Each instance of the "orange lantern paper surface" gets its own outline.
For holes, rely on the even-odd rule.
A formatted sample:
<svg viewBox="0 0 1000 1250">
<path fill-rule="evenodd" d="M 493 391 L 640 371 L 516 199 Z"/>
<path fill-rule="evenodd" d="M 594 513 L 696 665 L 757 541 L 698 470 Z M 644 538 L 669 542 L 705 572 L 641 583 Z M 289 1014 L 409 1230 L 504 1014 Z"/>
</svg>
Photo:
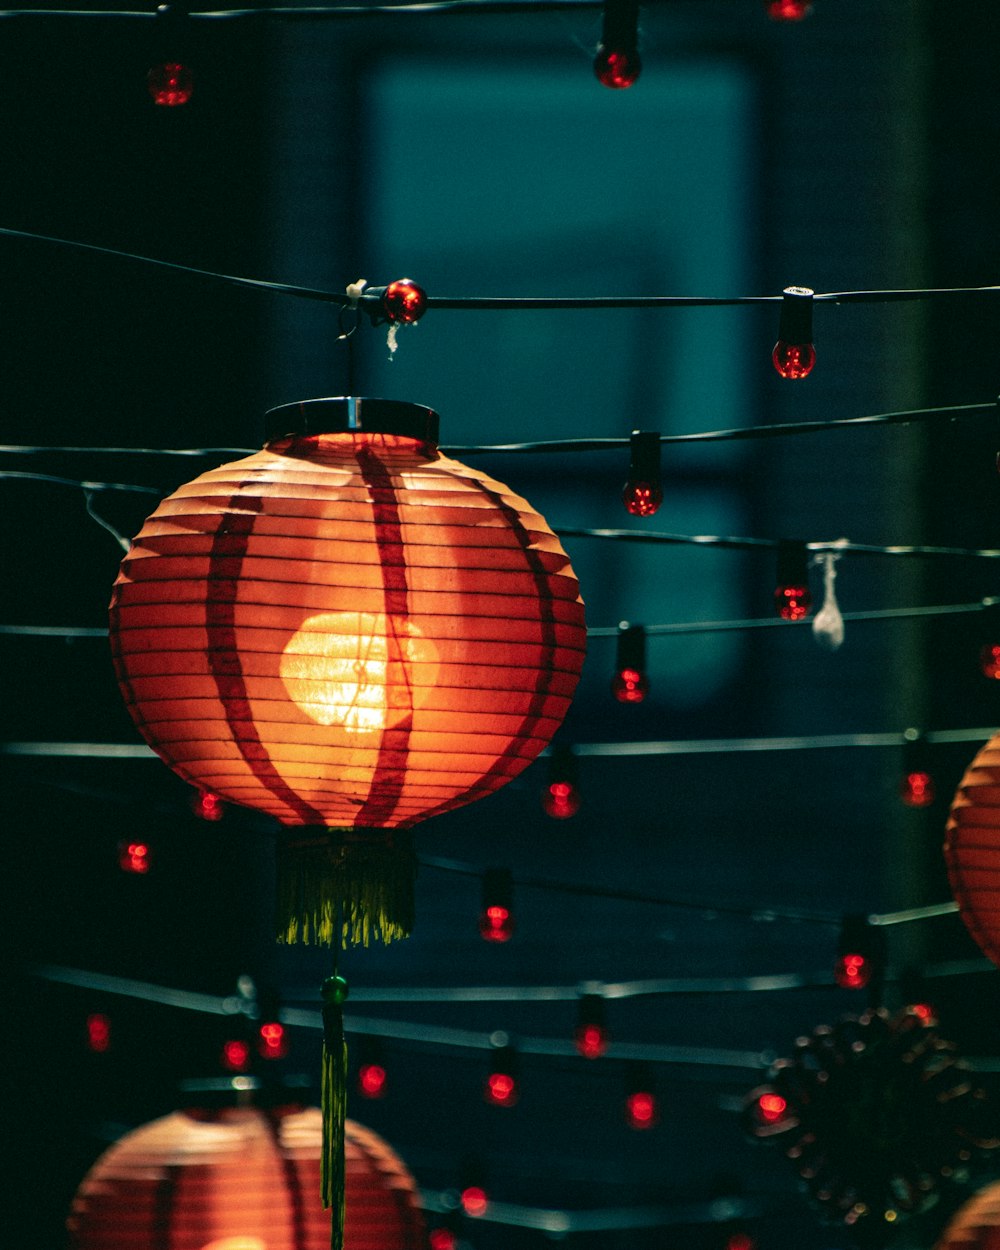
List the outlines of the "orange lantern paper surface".
<svg viewBox="0 0 1000 1250">
<path fill-rule="evenodd" d="M 404 935 L 411 923 L 413 862 L 406 831 L 418 822 L 488 795 L 519 774 L 543 750 L 562 721 L 578 680 L 585 648 L 583 608 L 569 559 L 544 519 L 507 487 L 437 451 L 437 417 L 430 409 L 396 401 L 338 398 L 287 405 L 268 414 L 276 434 L 257 454 L 207 472 L 166 499 L 147 521 L 122 565 L 111 604 L 111 634 L 118 679 L 134 720 L 147 741 L 181 777 L 223 798 L 273 815 L 287 830 L 279 888 L 279 934 L 287 940 L 333 940 L 337 905 L 345 903 L 344 932 L 354 940 Z"/>
<path fill-rule="evenodd" d="M 74 1197 L 69 1222 L 71 1250 L 328 1250 L 331 1224 L 319 1200 L 322 1113 L 316 1108 L 285 1108 L 263 1111 L 250 1108 L 229 1108 L 208 1112 L 176 1112 L 130 1132 L 98 1158 Z M 348 1120 L 346 1127 L 346 1185 L 345 1250 L 422 1250 L 427 1240 L 414 1180 L 393 1150 L 372 1132 Z"/>
<path fill-rule="evenodd" d="M 936 1250 L 1000 1250 L 1000 1183 L 994 1183 L 979 1191 L 955 1213 L 938 1240 Z"/>
<path fill-rule="evenodd" d="M 983 951 L 995 963 L 1000 964 L 1000 735 L 995 735 L 979 752 L 961 780 L 952 804 L 945 837 L 944 852 L 951 887 L 963 920 L 972 936 Z"/>
</svg>

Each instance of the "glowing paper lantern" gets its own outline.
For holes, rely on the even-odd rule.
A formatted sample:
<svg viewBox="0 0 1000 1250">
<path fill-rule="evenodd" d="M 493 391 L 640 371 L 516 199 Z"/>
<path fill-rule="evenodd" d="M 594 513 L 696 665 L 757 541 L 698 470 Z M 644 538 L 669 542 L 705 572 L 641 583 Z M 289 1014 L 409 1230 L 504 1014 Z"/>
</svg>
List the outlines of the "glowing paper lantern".
<svg viewBox="0 0 1000 1250">
<path fill-rule="evenodd" d="M 233 1107 L 213 1111 L 177 1112 L 145 1125 L 123 1137 L 98 1159 L 75 1195 L 68 1224 L 71 1250 L 329 1250 L 330 1221 L 319 1200 L 322 1113 L 317 1109 L 282 1108 L 268 1111 Z M 346 1187 L 345 1250 L 423 1250 L 426 1236 L 414 1180 L 393 1150 L 370 1130 L 348 1120 L 346 1127 Z"/>
<path fill-rule="evenodd" d="M 408 830 L 417 822 L 484 797 L 517 776 L 546 746 L 566 712 L 581 670 L 586 634 L 578 585 L 565 553 L 543 518 L 505 486 L 438 453 L 436 413 L 415 404 L 338 397 L 287 405 L 269 413 L 273 435 L 261 452 L 204 474 L 165 500 L 147 521 L 122 565 L 111 604 L 111 638 L 119 682 L 134 720 L 149 744 L 182 777 L 226 802 L 248 805 L 275 817 L 286 830 L 279 883 L 279 935 L 286 941 L 333 941 L 341 904 L 345 939 L 403 936 L 410 929 L 414 864 Z"/>
<path fill-rule="evenodd" d="M 951 887 L 963 920 L 972 937 L 991 960 L 1000 965 L 1000 733 L 981 749 L 964 775 L 953 799 L 945 834 L 944 853 Z"/>
<path fill-rule="evenodd" d="M 948 1223 L 937 1242 L 936 1250 L 1000 1250 L 1000 1183 L 994 1183 L 981 1190 L 960 1208 Z"/>
</svg>

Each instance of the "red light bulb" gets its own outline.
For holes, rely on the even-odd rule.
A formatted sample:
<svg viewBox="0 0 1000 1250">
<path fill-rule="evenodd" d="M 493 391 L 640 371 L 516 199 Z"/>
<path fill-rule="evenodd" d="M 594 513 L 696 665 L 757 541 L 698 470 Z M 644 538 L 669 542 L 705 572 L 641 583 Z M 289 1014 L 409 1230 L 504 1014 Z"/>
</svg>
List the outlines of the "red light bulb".
<svg viewBox="0 0 1000 1250">
<path fill-rule="evenodd" d="M 774 593 L 775 613 L 784 620 L 800 620 L 807 616 L 812 607 L 812 598 L 808 583 L 808 556 L 806 544 L 796 541 L 783 541 L 778 544 L 776 586 Z"/>
<path fill-rule="evenodd" d="M 585 1024 L 578 1027 L 575 1032 L 574 1039 L 577 1050 L 584 1057 L 588 1059 L 595 1059 L 603 1055 L 608 1050 L 608 1038 L 605 1030 L 597 1024 Z"/>
<path fill-rule="evenodd" d="M 543 808 L 547 815 L 555 819 L 568 819 L 575 815 L 579 809 L 581 804 L 579 793 L 573 785 L 566 781 L 555 781 L 550 783 L 544 792 L 542 798 Z"/>
<path fill-rule="evenodd" d="M 593 62 L 594 72 L 599 82 L 606 87 L 613 89 L 625 89 L 632 86 L 639 78 L 643 66 L 637 49 L 613 48 L 605 48 L 602 44 L 598 49 Z"/>
<path fill-rule="evenodd" d="M 192 809 L 195 815 L 208 822 L 216 822 L 221 820 L 225 813 L 225 803 L 214 793 L 207 791 L 199 791 L 195 794 L 192 804 Z"/>
<path fill-rule="evenodd" d="M 276 1021 L 268 1021 L 260 1025 L 258 1032 L 258 1052 L 263 1059 L 270 1061 L 277 1060 L 285 1057 L 288 1052 L 288 1044 L 286 1032 L 283 1025 Z"/>
<path fill-rule="evenodd" d="M 727 1239 L 725 1245 L 725 1250 L 756 1250 L 756 1242 L 746 1231 L 738 1231 L 730 1234 Z"/>
<path fill-rule="evenodd" d="M 230 1039 L 223 1043 L 221 1061 L 222 1066 L 225 1070 L 237 1073 L 243 1073 L 247 1071 L 250 1063 L 250 1046 L 246 1041 L 238 1039 Z"/>
<path fill-rule="evenodd" d="M 474 1185 L 470 1185 L 463 1189 L 460 1196 L 461 1205 L 466 1214 L 472 1217 L 480 1217 L 485 1214 L 489 1206 L 487 1195 L 481 1187 Z"/>
<path fill-rule="evenodd" d="M 432 1230 L 429 1235 L 429 1244 L 430 1250 L 456 1250 L 457 1240 L 455 1233 L 449 1229 L 443 1227 L 439 1227 Z"/>
<path fill-rule="evenodd" d="M 912 1015 L 917 1018 L 924 1027 L 932 1027 L 937 1023 L 937 1019 L 935 1010 L 931 1004 L 925 1002 L 921 1002 L 910 1005 L 909 1010 Z"/>
<path fill-rule="evenodd" d="M 916 808 L 921 808 L 929 806 L 934 802 L 935 796 L 934 782 L 930 773 L 922 769 L 910 769 L 904 776 L 900 785 L 900 797 L 905 806 Z"/>
<path fill-rule="evenodd" d="M 368 1063 L 359 1065 L 358 1076 L 358 1091 L 364 1097 L 370 1099 L 379 1099 L 386 1095 L 387 1075 L 385 1068 L 376 1063 Z"/>
<path fill-rule="evenodd" d="M 147 843 L 136 841 L 123 841 L 119 846 L 119 865 L 122 871 L 132 874 L 144 875 L 150 871 L 150 849 Z"/>
<path fill-rule="evenodd" d="M 787 1110 L 787 1100 L 779 1094 L 772 1092 L 764 1092 L 758 1098 L 756 1104 L 757 1115 L 761 1122 L 768 1124 L 775 1124 L 783 1118 Z"/>
<path fill-rule="evenodd" d="M 166 107 L 177 107 L 188 103 L 192 97 L 194 89 L 194 78 L 192 70 L 187 66 L 178 62 L 167 62 L 153 66 L 149 71 L 147 77 L 148 90 L 155 104 Z"/>
<path fill-rule="evenodd" d="M 787 620 L 801 620 L 809 614 L 812 604 L 812 597 L 808 585 L 782 585 L 775 588 L 774 597 L 776 614 L 781 618 Z"/>
<path fill-rule="evenodd" d="M 494 1105 L 508 1107 L 515 1105 L 518 1099 L 518 1092 L 516 1079 L 511 1073 L 497 1071 L 489 1073 L 484 1089 L 484 1097 L 486 1101 Z"/>
<path fill-rule="evenodd" d="M 648 692 L 649 684 L 645 675 L 636 669 L 626 668 L 616 673 L 612 681 L 612 691 L 617 701 L 624 703 L 638 703 L 644 700 Z"/>
<path fill-rule="evenodd" d="M 810 343 L 802 344 L 789 344 L 779 340 L 772 351 L 772 360 L 775 368 L 781 377 L 794 380 L 807 377 L 815 365 L 816 357 L 815 347 Z"/>
<path fill-rule="evenodd" d="M 790 286 L 783 291 L 779 324 L 778 339 L 772 351 L 772 362 L 779 375 L 787 379 L 800 379 L 810 375 L 816 360 L 816 354 L 812 339 L 812 308 L 814 293 L 810 288 Z"/>
<path fill-rule="evenodd" d="M 636 1130 L 642 1130 L 654 1127 L 657 1120 L 657 1108 L 655 1096 L 651 1092 L 643 1091 L 637 1091 L 628 1095 L 626 1101 L 626 1111 L 627 1121 L 630 1127 Z"/>
<path fill-rule="evenodd" d="M 87 1016 L 86 1022 L 88 1047 L 92 1053 L 106 1053 L 111 1047 L 111 1025 L 110 1018 L 102 1013 L 93 1013 Z"/>
<path fill-rule="evenodd" d="M 796 22 L 801 20 L 810 14 L 812 7 L 810 0 L 765 0 L 765 7 L 768 17 L 776 21 Z"/>
<path fill-rule="evenodd" d="M 663 492 L 661 482 L 661 440 L 659 432 L 633 431 L 630 436 L 630 463 L 628 477 L 622 492 L 622 500 L 629 514 L 639 516 L 653 515 L 663 502 Z"/>
<path fill-rule="evenodd" d="M 389 322 L 397 324 L 411 324 L 417 322 L 425 313 L 427 306 L 427 296 L 424 290 L 409 279 L 404 278 L 393 282 L 388 285 L 381 297 L 382 308 Z"/>
<path fill-rule="evenodd" d="M 481 913 L 479 929 L 483 939 L 490 942 L 501 943 L 509 941 L 513 934 L 514 924 L 509 909 L 500 905 L 495 904 L 488 907 Z"/>
<path fill-rule="evenodd" d="M 849 989 L 858 989 L 863 988 L 869 984 L 872 974 L 871 962 L 863 954 L 856 952 L 847 952 L 838 956 L 834 966 L 834 979 L 839 987 Z"/>
<path fill-rule="evenodd" d="M 622 493 L 622 500 L 629 514 L 643 517 L 655 514 L 663 502 L 663 492 L 660 484 L 644 481 L 629 482 L 625 486 Z"/>
<path fill-rule="evenodd" d="M 515 927 L 513 913 L 513 880 L 509 869 L 493 868 L 485 871 L 483 879 L 482 901 L 479 919 L 479 931 L 484 940 L 495 943 L 503 943 L 509 941 L 513 935 Z"/>
<path fill-rule="evenodd" d="M 987 678 L 1000 681 L 1000 644 L 993 643 L 983 646 L 980 652 L 980 665 L 983 675 Z"/>
</svg>

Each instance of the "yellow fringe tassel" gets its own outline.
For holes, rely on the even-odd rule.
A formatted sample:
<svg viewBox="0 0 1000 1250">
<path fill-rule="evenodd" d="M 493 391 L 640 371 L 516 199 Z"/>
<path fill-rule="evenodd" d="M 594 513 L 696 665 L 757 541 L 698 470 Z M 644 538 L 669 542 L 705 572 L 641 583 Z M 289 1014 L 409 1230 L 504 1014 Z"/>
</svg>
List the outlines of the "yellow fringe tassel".
<svg viewBox="0 0 1000 1250">
<path fill-rule="evenodd" d="M 310 837 L 312 830 L 303 830 L 280 847 L 278 870 L 278 941 L 282 943 L 369 945 L 373 940 L 386 943 L 409 936 L 413 926 L 416 861 L 409 833 L 383 830 L 331 829 Z"/>
</svg>

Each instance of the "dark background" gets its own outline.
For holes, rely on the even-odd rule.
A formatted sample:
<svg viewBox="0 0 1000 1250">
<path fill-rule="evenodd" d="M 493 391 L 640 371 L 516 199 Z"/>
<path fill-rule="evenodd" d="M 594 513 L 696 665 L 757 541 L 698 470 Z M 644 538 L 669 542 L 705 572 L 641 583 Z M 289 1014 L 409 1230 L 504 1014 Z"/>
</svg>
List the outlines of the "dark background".
<svg viewBox="0 0 1000 1250">
<path fill-rule="evenodd" d="M 644 8 L 644 74 L 630 93 L 605 92 L 589 70 L 601 23 L 597 9 L 316 20 L 191 20 L 172 43 L 154 20 L 35 16 L 0 21 L 0 225 L 219 271 L 330 289 L 410 275 L 434 294 L 774 294 L 789 282 L 829 290 L 989 285 L 997 276 L 999 10 L 970 0 L 819 0 L 806 23 L 778 26 L 754 0 L 678 0 Z M 734 1226 L 712 1199 L 727 1197 L 761 1249 L 849 1244 L 810 1209 L 781 1153 L 743 1140 L 736 1109 L 771 1057 L 787 1054 L 798 1036 L 865 1004 L 830 978 L 839 917 L 948 900 L 939 848 L 950 798 L 977 740 L 931 749 L 938 800 L 924 811 L 901 806 L 897 748 L 580 757 L 583 809 L 564 824 L 542 814 L 543 761 L 495 797 L 421 830 L 417 930 L 406 944 L 345 954 L 354 1032 L 384 1032 L 390 1094 L 349 1108 L 402 1154 L 433 1208 L 460 1184 L 470 1154 L 482 1161 L 491 1198 L 513 1210 L 594 1210 L 597 1230 L 570 1239 L 606 1250 L 685 1244 L 720 1249 Z M 443 413 L 443 444 L 834 419 L 917 405 L 991 403 L 997 389 L 996 297 L 816 309 L 817 369 L 804 383 L 781 382 L 770 367 L 775 308 L 548 314 L 429 313 L 389 363 L 383 333 L 361 325 L 349 361 L 332 309 L 55 245 L 0 237 L 0 396 L 6 445 L 141 448 L 256 447 L 268 406 L 351 389 L 429 404 Z M 214 1075 L 231 1018 L 109 992 L 106 976 L 224 999 L 244 974 L 291 1009 L 313 1009 L 329 955 L 273 945 L 271 831 L 249 812 L 209 825 L 191 813 L 189 791 L 156 761 L 21 753 L 14 743 L 136 743 L 102 640 L 3 633 L 5 951 L 13 973 L 5 1003 L 9 1245 L 56 1248 L 74 1187 L 111 1139 L 193 1098 L 183 1083 Z M 540 506 L 551 523 L 869 542 L 998 547 L 995 423 L 991 415 L 946 426 L 885 427 L 664 453 L 666 503 L 652 523 L 627 518 L 619 502 L 624 456 L 476 459 Z M 650 639 L 651 699 L 634 709 L 609 699 L 613 642 L 597 637 L 563 739 L 579 744 L 992 728 L 997 690 L 978 673 L 981 615 L 850 625 L 840 653 L 821 652 L 805 627 Z M 121 548 L 87 516 L 79 488 L 12 477 L 2 480 L 5 626 L 102 627 Z M 592 626 L 767 617 L 775 578 L 772 555 L 631 546 L 567 539 Z M 971 960 L 964 973 L 928 980 L 945 1033 L 987 1070 L 998 1054 L 996 978 L 953 915 L 888 930 L 893 974 Z M 838 564 L 844 610 L 970 602 L 998 592 L 991 561 L 848 558 Z M 571 1052 L 577 986 L 797 972 L 819 987 L 767 993 L 656 993 L 610 1000 L 611 1052 L 591 1064 Z M 4 451 L 2 469 L 171 489 L 223 457 Z M 519 885 L 515 940 L 491 947 L 476 935 L 481 870 L 509 866 Z M 509 1111 L 483 1105 L 488 1036 L 499 1029 L 523 1044 L 521 1101 Z M 660 1124 L 641 1134 L 623 1122 L 624 1060 L 635 1052 L 655 1058 Z M 196 95 L 184 109 L 155 108 L 143 81 L 166 41 L 196 68 Z M 899 1244 L 928 1245 L 971 1185 L 1000 1173 L 997 1162 L 947 1190 L 931 1214 L 896 1230 Z M 137 531 L 155 496 L 101 491 L 95 509 L 126 536 Z M 316 1079 L 319 1033 L 293 1027 L 291 1056 L 261 1081 Z M 537 1246 L 546 1234 L 484 1218 L 461 1234 L 475 1248 Z M 153 848 L 148 876 L 120 872 L 117 845 L 138 836 Z M 112 1049 L 89 1053 L 85 1020 L 96 1011 L 112 1018 Z M 596 887 L 678 899 L 681 908 L 595 897 Z M 524 182 L 498 198 L 490 182 L 522 152 Z M 697 1063 L 717 1049 L 740 1053 L 746 1063 Z M 517 1000 L 537 986 L 554 987 L 549 1001 Z M 787 921 L 783 911 L 813 912 L 827 923 Z M 686 1062 L 664 1062 L 668 1047 L 690 1048 Z"/>
</svg>

